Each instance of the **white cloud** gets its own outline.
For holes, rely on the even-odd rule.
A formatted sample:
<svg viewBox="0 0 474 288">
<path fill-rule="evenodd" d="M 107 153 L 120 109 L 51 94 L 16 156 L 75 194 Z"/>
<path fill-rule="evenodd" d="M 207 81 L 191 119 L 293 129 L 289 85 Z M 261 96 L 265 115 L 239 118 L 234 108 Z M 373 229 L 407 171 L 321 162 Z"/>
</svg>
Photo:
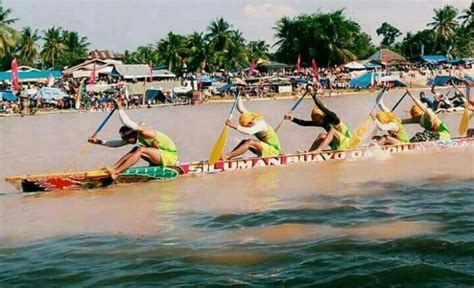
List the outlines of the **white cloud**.
<svg viewBox="0 0 474 288">
<path fill-rule="evenodd" d="M 292 6 L 288 4 L 278 3 L 266 3 L 262 4 L 246 4 L 244 7 L 244 13 L 247 17 L 252 18 L 280 18 L 284 16 L 291 16 L 297 13 L 296 9 Z"/>
</svg>

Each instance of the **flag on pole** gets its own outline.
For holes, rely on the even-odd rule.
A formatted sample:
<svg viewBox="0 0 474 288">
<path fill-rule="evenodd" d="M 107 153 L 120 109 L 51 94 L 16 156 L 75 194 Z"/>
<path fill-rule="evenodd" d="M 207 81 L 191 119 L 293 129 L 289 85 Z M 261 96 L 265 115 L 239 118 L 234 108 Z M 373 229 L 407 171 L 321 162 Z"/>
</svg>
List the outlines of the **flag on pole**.
<svg viewBox="0 0 474 288">
<path fill-rule="evenodd" d="M 19 76 L 18 67 L 18 63 L 17 58 L 14 58 L 11 63 L 11 79 L 13 90 L 20 92 Z"/>
<path fill-rule="evenodd" d="M 89 90 L 93 91 L 93 86 L 96 82 L 96 64 L 94 63 L 92 72 L 91 72 L 88 82 L 89 86 Z"/>
<path fill-rule="evenodd" d="M 54 84 L 54 78 L 51 72 L 48 76 L 47 81 L 47 87 L 52 87 Z"/>
<path fill-rule="evenodd" d="M 318 70 L 316 62 L 316 61 L 313 57 L 312 62 L 312 67 L 314 76 L 317 81 L 321 80 L 320 79 Z"/>
<path fill-rule="evenodd" d="M 296 65 L 297 73 L 300 73 L 301 67 L 301 56 L 302 55 L 298 54 L 297 61 Z"/>
<path fill-rule="evenodd" d="M 255 66 L 256 66 L 255 64 L 255 60 L 251 60 L 253 61 L 250 64 L 250 65 L 247 77 L 249 78 L 250 77 L 254 74 Z"/>
</svg>

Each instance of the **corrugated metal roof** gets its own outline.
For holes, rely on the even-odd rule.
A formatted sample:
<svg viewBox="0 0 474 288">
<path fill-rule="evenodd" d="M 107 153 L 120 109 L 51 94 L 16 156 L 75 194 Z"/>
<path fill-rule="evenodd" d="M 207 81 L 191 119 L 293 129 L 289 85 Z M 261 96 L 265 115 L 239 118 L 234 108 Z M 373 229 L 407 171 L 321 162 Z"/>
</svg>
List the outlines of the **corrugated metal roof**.
<svg viewBox="0 0 474 288">
<path fill-rule="evenodd" d="M 94 50 L 90 52 L 88 58 L 91 59 L 119 59 L 123 58 L 123 55 L 122 54 L 107 50 Z"/>
<path fill-rule="evenodd" d="M 124 64 L 120 65 L 115 65 L 111 73 L 112 76 L 120 76 L 126 79 L 148 78 L 150 75 L 150 66 L 143 64 Z M 152 73 L 153 77 L 168 77 L 173 78 L 177 76 L 164 69 L 159 70 L 153 70 Z"/>
</svg>

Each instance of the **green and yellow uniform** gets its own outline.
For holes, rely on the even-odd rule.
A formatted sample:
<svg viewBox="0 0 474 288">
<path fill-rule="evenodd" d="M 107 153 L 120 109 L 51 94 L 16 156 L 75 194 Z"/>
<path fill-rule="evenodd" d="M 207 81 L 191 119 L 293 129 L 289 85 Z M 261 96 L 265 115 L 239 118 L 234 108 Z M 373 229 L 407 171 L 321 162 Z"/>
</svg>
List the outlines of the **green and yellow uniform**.
<svg viewBox="0 0 474 288">
<path fill-rule="evenodd" d="M 171 166 L 176 165 L 178 157 L 177 149 L 175 143 L 166 135 L 162 133 L 155 130 L 155 137 L 150 139 L 146 139 L 141 137 L 140 132 L 137 141 L 138 145 L 159 149 L 160 151 L 161 162 L 162 166 Z"/>
</svg>

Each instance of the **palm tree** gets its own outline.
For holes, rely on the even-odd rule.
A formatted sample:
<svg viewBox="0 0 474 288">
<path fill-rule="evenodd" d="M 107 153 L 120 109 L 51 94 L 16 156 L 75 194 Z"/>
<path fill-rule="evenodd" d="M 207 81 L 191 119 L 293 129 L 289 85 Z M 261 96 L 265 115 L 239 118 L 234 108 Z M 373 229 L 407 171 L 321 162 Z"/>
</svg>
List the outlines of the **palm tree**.
<svg viewBox="0 0 474 288">
<path fill-rule="evenodd" d="M 60 27 L 56 28 L 57 27 L 52 27 L 44 32 L 43 40 L 45 42 L 42 49 L 41 54 L 44 63 L 51 67 L 55 68 L 55 60 L 59 58 L 60 55 L 64 52 L 66 48 L 62 41 L 62 35 L 61 37 L 62 30 Z"/>
<path fill-rule="evenodd" d="M 451 42 L 452 37 L 455 35 L 458 24 L 457 19 L 456 21 L 457 15 L 457 10 L 452 6 L 448 5 L 442 8 L 434 10 L 435 14 L 433 18 L 434 21 L 428 24 L 436 34 L 437 39 L 441 41 L 444 44 Z"/>
<path fill-rule="evenodd" d="M 188 62 L 191 70 L 204 70 L 207 64 L 207 60 L 209 59 L 209 46 L 204 39 L 203 33 L 195 32 L 187 36 L 187 49 L 189 53 Z"/>
<path fill-rule="evenodd" d="M 248 58 L 245 40 L 242 35 L 242 33 L 238 30 L 234 30 L 236 31 L 232 31 L 229 43 L 227 49 L 223 52 L 222 56 L 224 56 L 220 59 L 220 66 L 218 67 L 222 67 L 228 70 L 239 69 L 244 67 L 248 64 L 249 60 Z"/>
<path fill-rule="evenodd" d="M 171 72 L 177 72 L 181 69 L 183 62 L 183 58 L 186 54 L 186 39 L 184 36 L 170 32 L 167 34 L 167 38 L 161 40 L 157 43 L 155 47 L 160 61 L 163 61 L 168 64 L 168 67 Z"/>
<path fill-rule="evenodd" d="M 149 46 L 139 46 L 136 51 L 134 57 L 137 63 L 144 64 L 148 64 L 152 63 L 152 64 L 156 63 L 156 52 L 154 48 L 152 46 L 148 45 Z"/>
<path fill-rule="evenodd" d="M 474 2 L 471 2 L 470 8 L 469 9 L 465 9 L 464 8 L 463 13 L 459 18 L 460 19 L 463 21 L 462 24 L 464 27 L 468 27 L 471 29 L 473 29 L 473 16 L 474 6 Z"/>
<path fill-rule="evenodd" d="M 38 58 L 39 52 L 39 44 L 37 43 L 41 38 L 38 34 L 38 30 L 33 31 L 29 26 L 23 29 L 21 34 L 21 38 L 19 42 L 18 49 L 18 53 L 21 63 L 32 66 Z"/>
<path fill-rule="evenodd" d="M 342 14 L 343 10 L 340 10 L 323 16 L 321 21 L 321 25 L 325 33 L 321 33 L 321 38 L 325 44 L 325 48 L 328 54 L 328 61 L 327 65 L 329 66 L 333 63 L 345 63 L 357 59 L 357 57 L 348 49 L 354 37 L 353 32 L 353 26 L 344 19 Z"/>
<path fill-rule="evenodd" d="M 0 58 L 6 57 L 10 49 L 14 47 L 15 43 L 19 40 L 20 37 L 18 32 L 14 29 L 8 26 L 15 23 L 19 19 L 15 18 L 10 18 L 11 9 L 5 9 L 0 5 Z"/>
<path fill-rule="evenodd" d="M 67 30 L 62 32 L 62 42 L 64 45 L 66 50 L 70 52 L 73 52 L 83 57 L 87 56 L 89 43 L 87 37 L 80 37 L 78 32 L 74 31 L 67 31 Z"/>
<path fill-rule="evenodd" d="M 222 52 L 227 48 L 230 43 L 232 35 L 232 32 L 230 24 L 226 22 L 223 18 L 219 18 L 210 24 L 207 29 L 208 33 L 206 34 L 205 39 L 209 41 L 210 46 L 213 52 Z"/>
<path fill-rule="evenodd" d="M 269 45 L 264 41 L 260 40 L 258 41 L 250 41 L 247 46 L 248 54 L 250 60 L 254 60 L 260 58 L 268 58 L 269 49 Z"/>
</svg>

